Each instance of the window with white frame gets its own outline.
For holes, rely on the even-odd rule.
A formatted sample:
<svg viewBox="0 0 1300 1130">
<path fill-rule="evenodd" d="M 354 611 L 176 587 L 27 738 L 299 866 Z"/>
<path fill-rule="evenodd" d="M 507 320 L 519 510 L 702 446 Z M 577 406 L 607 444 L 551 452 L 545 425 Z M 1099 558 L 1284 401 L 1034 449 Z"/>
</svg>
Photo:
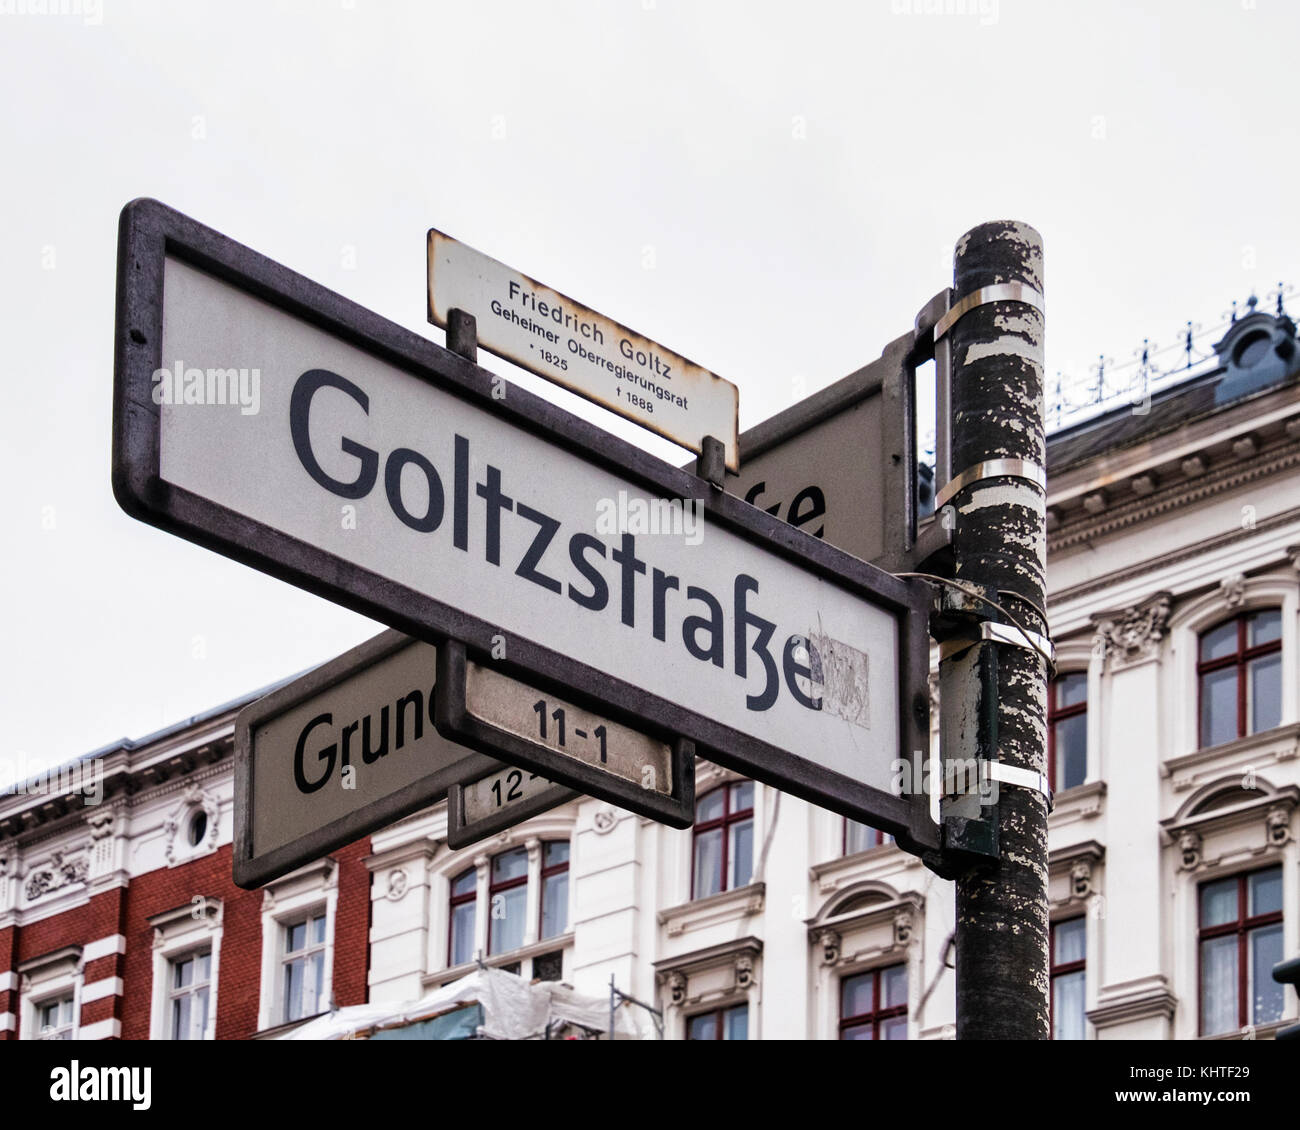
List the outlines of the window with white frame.
<svg viewBox="0 0 1300 1130">
<path fill-rule="evenodd" d="M 198 1040 L 215 1038 L 220 951 L 223 929 L 223 905 L 220 899 L 196 894 L 189 902 L 150 917 L 148 921 L 153 928 L 153 982 L 149 1036 L 155 1040 Z"/>
<path fill-rule="evenodd" d="M 74 1040 L 79 1038 L 81 993 L 84 985 L 84 969 L 81 947 L 71 946 L 22 963 L 18 968 L 21 999 L 21 1038 L 27 1040 Z"/>
<path fill-rule="evenodd" d="M 326 912 L 322 909 L 297 920 L 282 924 L 281 984 L 282 988 L 281 1020 L 286 1023 L 314 1015 L 324 1010 L 326 997 L 324 978 L 326 951 Z"/>
<path fill-rule="evenodd" d="M 261 958 L 258 1003 L 258 1029 L 262 1031 L 328 1011 L 334 1004 L 333 956 L 338 904 L 340 867 L 335 859 L 327 856 L 263 888 Z"/>
<path fill-rule="evenodd" d="M 203 1040 L 208 1030 L 212 974 L 212 954 L 210 949 L 171 959 L 169 963 L 168 994 L 168 1037 L 173 1040 Z"/>
<path fill-rule="evenodd" d="M 36 1031 L 35 1038 L 42 1040 L 70 1040 L 74 1039 L 75 1023 L 75 1002 L 73 993 L 69 992 L 63 995 L 38 1002 L 35 1006 Z"/>
</svg>

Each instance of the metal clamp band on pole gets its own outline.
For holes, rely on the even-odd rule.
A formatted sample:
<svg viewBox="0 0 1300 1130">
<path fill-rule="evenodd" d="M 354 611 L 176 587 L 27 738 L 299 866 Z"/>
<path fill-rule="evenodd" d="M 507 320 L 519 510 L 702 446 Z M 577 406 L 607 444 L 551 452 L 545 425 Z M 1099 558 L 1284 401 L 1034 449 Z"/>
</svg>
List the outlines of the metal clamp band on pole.
<svg viewBox="0 0 1300 1130">
<path fill-rule="evenodd" d="M 963 488 L 980 480 L 998 477 L 1014 477 L 1030 482 L 1046 490 L 1047 477 L 1045 469 L 1037 463 L 1020 459 L 995 459 L 976 464 L 966 469 L 946 483 L 936 494 L 935 503 L 936 511 L 940 508 Z"/>
<path fill-rule="evenodd" d="M 1047 776 L 1040 772 L 1010 765 L 1004 762 L 984 760 L 980 764 L 980 773 L 981 781 L 992 781 L 1024 788 L 1037 792 L 1044 796 L 1049 812 L 1053 810 L 1054 805 L 1052 792 Z"/>
<path fill-rule="evenodd" d="M 1022 283 L 1009 282 L 982 287 L 966 295 L 952 306 L 935 324 L 933 338 L 935 342 L 943 338 L 957 321 L 971 310 L 979 306 L 995 302 L 1018 301 L 1029 305 L 1043 315 L 1044 309 L 1044 297 L 1041 292 Z"/>
<path fill-rule="evenodd" d="M 986 621 L 980 621 L 978 638 L 958 636 L 943 640 L 938 647 L 941 660 L 948 659 L 960 654 L 983 640 L 1019 647 L 1040 654 L 1049 664 L 1049 668 L 1054 669 L 1056 656 L 1054 645 L 1048 637 L 1016 625 Z"/>
<path fill-rule="evenodd" d="M 1054 646 L 1049 637 L 1018 626 L 990 621 L 983 621 L 980 625 L 980 637 L 984 640 L 990 640 L 1035 651 L 1047 658 L 1051 667 L 1055 666 L 1056 655 Z"/>
</svg>

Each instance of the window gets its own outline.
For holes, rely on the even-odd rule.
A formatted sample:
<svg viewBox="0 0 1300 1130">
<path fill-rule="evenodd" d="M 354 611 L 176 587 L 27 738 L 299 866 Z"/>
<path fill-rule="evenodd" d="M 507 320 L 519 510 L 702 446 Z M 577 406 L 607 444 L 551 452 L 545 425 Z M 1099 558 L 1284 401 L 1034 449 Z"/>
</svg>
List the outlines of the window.
<svg viewBox="0 0 1300 1130">
<path fill-rule="evenodd" d="M 748 1018 L 748 1004 L 743 1004 L 696 1015 L 688 1018 L 686 1040 L 747 1040 Z"/>
<path fill-rule="evenodd" d="M 1082 1040 L 1086 1038 L 1085 1005 L 1086 971 L 1086 918 L 1079 917 L 1052 924 L 1050 937 L 1051 1023 L 1052 1040 Z"/>
<path fill-rule="evenodd" d="M 907 966 L 900 964 L 847 977 L 841 981 L 839 1035 L 840 1040 L 905 1040 L 907 1036 Z"/>
<path fill-rule="evenodd" d="M 471 962 L 485 942 L 488 956 L 507 954 L 538 941 L 559 937 L 568 930 L 570 845 L 565 839 L 509 848 L 485 862 L 488 915 L 484 938 L 477 933 L 477 919 L 479 872 L 474 866 L 457 874 L 450 882 L 448 968 Z"/>
<path fill-rule="evenodd" d="M 1049 783 L 1054 792 L 1073 787 L 1084 782 L 1087 770 L 1087 674 L 1083 672 L 1061 674 L 1049 685 L 1048 716 L 1048 751 Z"/>
<path fill-rule="evenodd" d="M 1282 1016 L 1284 986 L 1271 979 L 1272 966 L 1282 959 L 1282 867 L 1276 867 L 1201 884 L 1199 895 L 1200 1031 L 1207 1036 L 1276 1020 Z"/>
<path fill-rule="evenodd" d="M 527 906 L 528 853 L 526 848 L 521 847 L 495 856 L 490 864 L 488 954 L 493 955 L 517 949 L 523 944 Z"/>
<path fill-rule="evenodd" d="M 314 1015 L 323 1010 L 325 999 L 323 979 L 325 957 L 326 915 L 321 912 L 283 927 L 283 1023 Z"/>
<path fill-rule="evenodd" d="M 753 782 L 744 781 L 725 785 L 710 791 L 697 801 L 693 837 L 693 863 L 692 898 L 698 898 L 748 885 L 752 876 L 753 827 Z"/>
<path fill-rule="evenodd" d="M 72 1040 L 74 1028 L 74 996 L 70 994 L 53 999 L 41 1002 L 36 1006 L 35 1013 L 37 1028 L 37 1038 L 44 1040 Z"/>
<path fill-rule="evenodd" d="M 843 835 L 843 854 L 849 855 L 888 843 L 893 842 L 893 837 L 867 825 L 845 817 Z"/>
<path fill-rule="evenodd" d="M 570 847 L 567 841 L 547 842 L 543 847 L 541 902 L 540 914 L 541 918 L 540 939 L 548 939 L 563 933 L 567 926 L 569 897 L 568 875 Z"/>
<path fill-rule="evenodd" d="M 208 1025 L 212 961 L 210 952 L 190 955 L 170 962 L 169 997 L 169 1035 L 172 1040 L 202 1040 Z"/>
<path fill-rule="evenodd" d="M 452 880 L 450 906 L 449 965 L 458 965 L 472 960 L 474 955 L 477 878 L 475 868 L 470 868 Z"/>
<path fill-rule="evenodd" d="M 1281 719 L 1281 610 L 1275 608 L 1244 613 L 1200 635 L 1197 670 L 1199 695 L 1199 737 L 1201 747 L 1207 747 L 1277 727 Z"/>
</svg>

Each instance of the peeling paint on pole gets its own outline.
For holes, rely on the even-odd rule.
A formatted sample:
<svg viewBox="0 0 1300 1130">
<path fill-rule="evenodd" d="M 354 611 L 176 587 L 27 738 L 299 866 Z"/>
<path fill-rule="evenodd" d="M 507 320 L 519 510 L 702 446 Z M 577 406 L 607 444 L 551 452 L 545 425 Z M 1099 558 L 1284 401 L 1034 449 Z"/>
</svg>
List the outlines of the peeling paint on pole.
<svg viewBox="0 0 1300 1130">
<path fill-rule="evenodd" d="M 972 867 L 957 880 L 957 1016 L 959 1039 L 1048 1038 L 1047 799 L 1031 789 L 1005 784 L 996 790 L 998 861 Z M 973 307 L 949 330 L 953 364 L 952 421 L 952 467 L 954 475 L 992 460 L 1021 460 L 1041 468 L 1046 465 L 1043 407 L 1043 315 L 1026 301 L 998 300 Z M 1045 489 L 1019 478 L 998 475 L 971 482 L 955 495 L 957 516 L 953 545 L 957 579 L 984 587 L 1025 626 L 1045 636 L 1048 630 L 1038 611 L 1045 604 Z M 985 728 L 983 744 L 992 744 L 1004 765 L 1046 773 L 1046 661 L 1025 647 L 986 643 L 944 663 L 942 685 L 959 677 L 968 684 L 976 680 L 974 657 L 996 669 L 996 711 L 981 710 L 967 698 L 965 720 L 952 722 L 970 739 L 969 724 Z M 981 288 L 1018 282 L 1042 294 L 1042 244 L 1037 231 L 1019 222 L 994 222 L 972 229 L 956 245 L 954 304 Z M 953 807 L 969 816 L 969 802 Z"/>
</svg>

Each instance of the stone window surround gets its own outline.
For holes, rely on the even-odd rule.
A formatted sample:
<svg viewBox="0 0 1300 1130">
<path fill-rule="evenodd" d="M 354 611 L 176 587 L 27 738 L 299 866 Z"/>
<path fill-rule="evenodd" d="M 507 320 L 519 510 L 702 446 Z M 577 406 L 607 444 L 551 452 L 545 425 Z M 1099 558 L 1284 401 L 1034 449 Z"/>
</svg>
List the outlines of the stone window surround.
<svg viewBox="0 0 1300 1130">
<path fill-rule="evenodd" d="M 40 1038 L 37 1028 L 37 1016 L 39 1008 L 53 999 L 64 997 L 71 990 L 73 1001 L 72 1040 L 79 1039 L 81 1024 L 80 1014 L 84 974 L 83 946 L 76 945 L 65 947 L 22 963 L 17 969 L 21 999 L 21 1026 L 20 1035 L 23 1040 L 36 1040 Z"/>
<path fill-rule="evenodd" d="M 576 817 L 545 814 L 464 850 L 450 850 L 426 864 L 432 885 L 430 923 L 424 982 L 428 987 L 443 984 L 475 969 L 479 954 L 487 966 L 498 966 L 528 959 L 559 949 L 564 950 L 567 964 L 573 942 L 573 902 L 576 885 L 573 878 Z M 490 862 L 494 856 L 521 847 L 527 848 L 529 862 L 525 929 L 522 947 L 507 953 L 487 956 L 488 914 L 479 911 L 489 906 Z M 556 937 L 540 940 L 540 920 L 542 844 L 554 841 L 567 841 L 570 846 L 569 910 L 566 918 L 569 928 Z M 451 881 L 471 866 L 476 869 L 475 960 L 453 967 L 449 965 L 450 897 Z"/>
<path fill-rule="evenodd" d="M 1244 612 L 1273 607 L 1281 608 L 1282 630 L 1282 695 L 1280 727 L 1300 721 L 1300 667 L 1296 666 L 1300 650 L 1300 633 L 1296 627 L 1300 613 L 1300 590 L 1293 570 L 1272 569 L 1263 575 L 1226 577 L 1215 589 L 1180 606 L 1170 618 L 1168 631 L 1169 663 L 1161 675 L 1163 700 L 1176 705 L 1170 716 L 1171 732 L 1163 761 L 1200 752 L 1198 708 L 1199 696 L 1196 670 L 1200 634 L 1225 620 Z"/>
<path fill-rule="evenodd" d="M 334 859 L 325 857 L 263 888 L 261 964 L 259 987 L 258 1032 L 287 1023 L 280 1014 L 283 983 L 284 930 L 289 924 L 324 910 L 326 918 L 325 955 L 322 976 L 325 999 L 318 1012 L 330 1011 L 334 1000 L 333 976 L 339 867 Z"/>
<path fill-rule="evenodd" d="M 1174 949 L 1172 989 L 1184 1006 L 1175 1016 L 1174 1038 L 1232 1039 L 1267 1034 L 1294 1014 L 1290 998 L 1284 998 L 1284 1020 L 1251 1032 L 1240 1030 L 1199 1038 L 1199 892 L 1202 884 L 1280 864 L 1283 869 L 1283 950 L 1286 955 L 1300 946 L 1300 867 L 1295 839 L 1290 831 L 1295 809 L 1300 806 L 1300 785 L 1276 788 L 1261 778 L 1257 780 L 1260 796 L 1206 812 L 1195 811 L 1220 793 L 1241 787 L 1241 777 L 1233 775 L 1205 785 L 1184 802 L 1177 815 L 1161 822 L 1169 857 L 1165 874 L 1172 873 L 1173 901 L 1170 911 Z M 1255 824 L 1260 829 L 1242 844 L 1241 833 Z"/>
<path fill-rule="evenodd" d="M 202 1039 L 214 1040 L 218 1008 L 220 953 L 223 930 L 223 904 L 219 899 L 196 896 L 191 902 L 150 917 L 148 921 L 153 930 L 151 1004 L 149 1037 L 152 1041 L 169 1039 L 169 995 L 171 966 L 176 959 L 207 951 L 211 953 L 211 970 L 209 984 L 208 1021 Z"/>
<path fill-rule="evenodd" d="M 690 1016 L 744 1004 L 748 1009 L 747 1039 L 759 1039 L 761 1017 L 756 1007 L 761 1000 L 760 977 L 763 941 L 756 936 L 748 935 L 721 944 L 663 959 L 653 964 L 664 1016 L 665 1039 L 685 1040 Z"/>
<path fill-rule="evenodd" d="M 908 985 L 908 1038 L 917 1039 L 919 1033 L 917 1011 L 923 988 L 924 895 L 914 891 L 899 894 L 882 882 L 870 881 L 836 891 L 814 918 L 806 921 L 810 948 L 813 983 L 814 1039 L 838 1040 L 840 1012 L 840 984 L 845 977 L 898 964 L 906 965 Z M 834 909 L 864 894 L 881 895 L 881 902 L 839 914 Z"/>
</svg>

